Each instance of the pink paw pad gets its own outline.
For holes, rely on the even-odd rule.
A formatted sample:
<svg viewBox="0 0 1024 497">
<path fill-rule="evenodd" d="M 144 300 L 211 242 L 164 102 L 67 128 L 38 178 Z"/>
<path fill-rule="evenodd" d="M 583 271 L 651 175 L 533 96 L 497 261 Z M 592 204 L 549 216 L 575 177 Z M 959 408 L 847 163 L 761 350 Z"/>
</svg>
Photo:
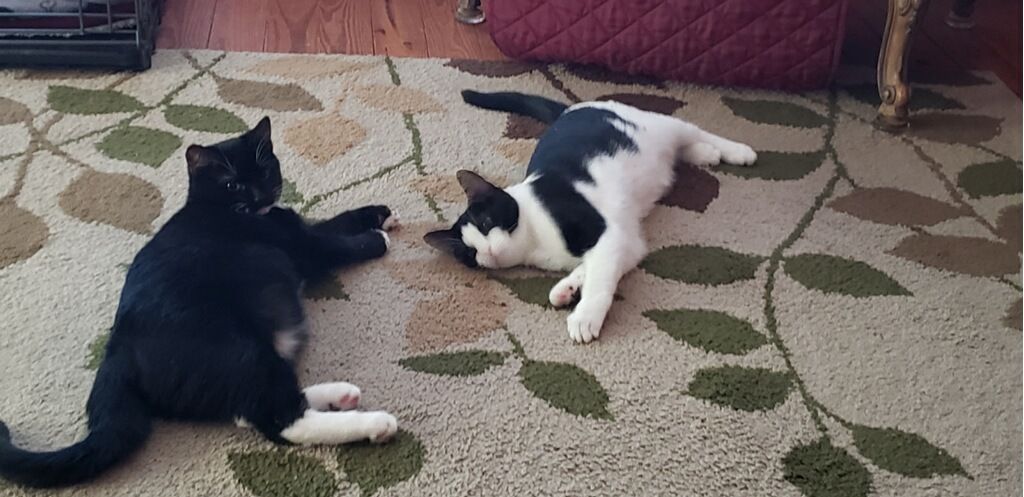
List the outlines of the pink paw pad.
<svg viewBox="0 0 1024 497">
<path fill-rule="evenodd" d="M 355 409 L 358 405 L 360 398 L 359 394 L 352 394 L 346 393 L 339 398 L 328 405 L 330 411 L 342 411 Z"/>
</svg>

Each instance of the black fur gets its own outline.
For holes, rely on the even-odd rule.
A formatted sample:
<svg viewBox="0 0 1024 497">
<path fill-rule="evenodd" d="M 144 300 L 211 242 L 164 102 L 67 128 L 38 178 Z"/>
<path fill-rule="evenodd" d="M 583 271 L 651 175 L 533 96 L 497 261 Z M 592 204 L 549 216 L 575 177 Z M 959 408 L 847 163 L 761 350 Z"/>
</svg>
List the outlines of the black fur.
<svg viewBox="0 0 1024 497">
<path fill-rule="evenodd" d="M 466 90 L 461 93 L 467 103 L 481 108 L 505 111 L 529 116 L 551 125 L 540 138 L 527 168 L 527 177 L 535 176 L 532 189 L 558 225 L 570 253 L 579 257 L 595 245 L 606 228 L 605 220 L 589 202 L 575 190 L 573 184 L 580 181 L 594 182 L 586 167 L 594 157 L 605 155 L 610 156 L 623 151 L 637 151 L 637 145 L 620 127 L 635 128 L 636 124 L 625 120 L 616 114 L 606 110 L 586 107 L 570 110 L 563 104 L 542 97 L 509 92 L 487 94 Z M 510 212 L 518 212 L 518 206 L 508 194 L 492 185 L 493 189 L 501 193 L 492 193 L 492 197 L 505 199 L 501 201 L 471 202 L 468 208 L 451 229 L 432 232 L 424 239 L 431 245 L 454 256 L 468 266 L 476 267 L 475 250 L 465 245 L 461 238 L 461 227 L 468 223 L 475 224 L 485 236 L 492 227 L 499 226 L 512 233 L 517 224 L 477 224 L 476 219 L 506 219 L 511 217 Z"/>
<path fill-rule="evenodd" d="M 245 418 L 269 439 L 282 443 L 280 432 L 300 416 L 307 406 L 289 357 L 281 357 L 274 348 L 274 331 L 302 325 L 304 318 L 299 295 L 302 281 L 325 276 L 331 269 L 385 255 L 386 242 L 377 230 L 391 213 L 383 206 L 364 207 L 309 226 L 293 211 L 274 207 L 263 216 L 256 213 L 277 201 L 281 185 L 280 169 L 270 141 L 270 122 L 265 118 L 253 131 L 210 147 L 191 146 L 186 153 L 189 170 L 189 194 L 186 203 L 139 252 L 128 270 L 107 349 L 87 403 L 89 435 L 82 441 L 54 452 L 29 452 L 11 445 L 6 428 L 0 422 L 0 476 L 23 485 L 42 487 L 65 486 L 90 479 L 138 449 L 148 436 L 153 418 L 217 421 Z"/>
</svg>

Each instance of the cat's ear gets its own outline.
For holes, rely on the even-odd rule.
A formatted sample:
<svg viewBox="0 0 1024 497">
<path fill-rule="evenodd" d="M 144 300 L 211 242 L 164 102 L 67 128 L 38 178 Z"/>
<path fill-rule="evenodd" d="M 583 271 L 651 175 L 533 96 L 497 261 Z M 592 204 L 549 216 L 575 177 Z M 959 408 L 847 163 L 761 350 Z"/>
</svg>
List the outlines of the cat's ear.
<svg viewBox="0 0 1024 497">
<path fill-rule="evenodd" d="M 272 133 L 271 122 L 269 116 L 264 116 L 253 129 L 247 133 L 253 138 L 256 143 L 262 142 L 263 141 L 270 142 Z"/>
<path fill-rule="evenodd" d="M 190 176 L 195 174 L 204 167 L 214 161 L 214 152 L 208 148 L 200 145 L 193 144 L 187 148 L 185 156 Z"/>
<path fill-rule="evenodd" d="M 452 230 L 440 230 L 427 233 L 423 238 L 426 243 L 432 247 L 442 252 L 449 254 L 454 254 L 455 249 L 462 243 L 460 237 Z"/>
<path fill-rule="evenodd" d="M 456 175 L 459 182 L 467 196 L 470 204 L 489 196 L 499 188 L 490 183 L 476 173 L 466 170 L 459 170 Z"/>
</svg>

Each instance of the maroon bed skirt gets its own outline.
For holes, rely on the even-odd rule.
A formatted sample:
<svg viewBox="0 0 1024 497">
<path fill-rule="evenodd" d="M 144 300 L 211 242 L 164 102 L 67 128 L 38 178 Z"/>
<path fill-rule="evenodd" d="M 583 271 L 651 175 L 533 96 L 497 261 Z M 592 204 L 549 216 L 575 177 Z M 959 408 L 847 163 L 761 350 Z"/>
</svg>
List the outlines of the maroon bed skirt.
<svg viewBox="0 0 1024 497">
<path fill-rule="evenodd" d="M 847 0 L 485 0 L 483 4 L 492 38 L 501 51 L 511 58 L 548 62 L 569 62 L 598 65 L 622 73 L 707 84 L 793 90 L 820 88 L 828 84 L 838 64 L 847 14 Z"/>
</svg>

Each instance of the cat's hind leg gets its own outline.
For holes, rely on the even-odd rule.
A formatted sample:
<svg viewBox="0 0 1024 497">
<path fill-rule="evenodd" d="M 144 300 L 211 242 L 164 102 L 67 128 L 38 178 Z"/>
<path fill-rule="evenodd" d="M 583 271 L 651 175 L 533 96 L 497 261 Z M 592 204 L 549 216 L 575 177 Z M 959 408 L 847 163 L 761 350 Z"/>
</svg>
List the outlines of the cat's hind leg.
<svg viewBox="0 0 1024 497">
<path fill-rule="evenodd" d="M 580 301 L 574 310 L 567 318 L 568 331 L 572 340 L 578 343 L 588 343 L 598 338 L 608 312 L 612 304 L 619 281 L 624 274 L 636 267 L 646 253 L 646 245 L 639 231 L 628 235 L 620 230 L 611 229 L 604 233 L 595 246 L 585 254 L 583 259 L 584 275 Z"/>
<path fill-rule="evenodd" d="M 352 389 L 336 384 L 315 385 L 304 391 L 300 390 L 294 372 L 289 364 L 275 354 L 267 354 L 259 361 L 266 368 L 255 375 L 247 395 L 241 399 L 241 411 L 238 416 L 257 428 L 268 439 L 278 442 L 287 442 L 304 445 L 325 445 L 342 444 L 362 440 L 382 442 L 391 438 L 397 432 L 397 421 L 394 416 L 382 411 L 369 412 L 355 411 L 320 411 L 317 407 L 330 407 L 331 401 L 340 399 L 328 399 L 328 394 L 334 395 Z"/>
<path fill-rule="evenodd" d="M 555 308 L 564 307 L 572 303 L 583 284 L 585 272 L 585 265 L 581 263 L 568 275 L 560 280 L 557 284 L 553 286 L 549 294 L 549 301 Z"/>
<path fill-rule="evenodd" d="M 362 391 L 356 386 L 345 382 L 320 383 L 305 388 L 303 391 L 310 408 L 319 411 L 342 411 L 355 409 L 359 403 Z"/>
</svg>

